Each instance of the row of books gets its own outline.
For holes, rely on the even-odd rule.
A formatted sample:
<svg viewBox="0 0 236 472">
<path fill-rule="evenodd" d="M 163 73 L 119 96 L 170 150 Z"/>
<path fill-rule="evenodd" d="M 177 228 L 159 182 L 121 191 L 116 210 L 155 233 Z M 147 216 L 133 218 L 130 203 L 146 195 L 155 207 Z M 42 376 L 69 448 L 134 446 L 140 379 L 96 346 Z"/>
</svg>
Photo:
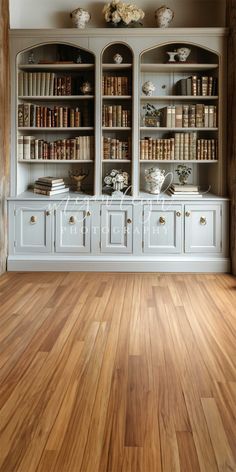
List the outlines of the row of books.
<svg viewBox="0 0 236 472">
<path fill-rule="evenodd" d="M 143 160 L 217 160 L 217 143 L 215 139 L 197 139 L 197 133 L 175 133 L 174 137 L 163 139 L 154 139 L 150 137 L 146 137 L 140 140 L 140 159 Z"/>
<path fill-rule="evenodd" d="M 102 114 L 102 126 L 107 127 L 129 127 L 131 124 L 131 114 L 130 110 L 124 109 L 122 105 L 103 105 Z"/>
<path fill-rule="evenodd" d="M 81 116 L 81 112 L 78 107 L 74 108 L 55 106 L 51 108 L 43 106 L 38 106 L 34 104 L 25 103 L 18 105 L 18 127 L 80 127 L 82 123 Z"/>
<path fill-rule="evenodd" d="M 179 95 L 183 95 L 204 96 L 216 96 L 218 88 L 217 78 L 212 76 L 200 76 L 194 75 L 187 78 L 180 79 L 176 84 L 176 93 Z"/>
<path fill-rule="evenodd" d="M 213 105 L 196 104 L 192 105 L 183 105 L 173 105 L 167 106 L 161 109 L 162 115 L 162 126 L 170 128 L 180 127 L 213 128 L 217 127 L 217 107 Z"/>
<path fill-rule="evenodd" d="M 57 76 L 55 73 L 49 72 L 24 72 L 20 71 L 18 79 L 18 92 L 19 96 L 64 96 L 77 95 L 81 94 L 80 87 L 83 83 L 83 79 L 78 77 L 73 77 L 70 75 Z"/>
<path fill-rule="evenodd" d="M 103 95 L 114 96 L 130 95 L 128 94 L 130 93 L 129 86 L 129 80 L 127 76 L 116 76 L 104 75 L 102 79 L 102 89 Z"/>
<path fill-rule="evenodd" d="M 40 177 L 35 181 L 34 186 L 34 193 L 49 196 L 51 196 L 59 194 L 68 192 L 70 188 L 66 186 L 63 178 L 56 178 L 49 176 L 45 176 L 47 177 Z"/>
<path fill-rule="evenodd" d="M 109 159 L 130 159 L 131 144 L 130 140 L 124 140 L 109 138 L 103 138 L 103 158 L 104 160 Z"/>
<path fill-rule="evenodd" d="M 48 142 L 41 139 L 37 139 L 33 136 L 18 136 L 18 160 L 24 159 L 27 160 L 33 159 L 64 160 L 92 160 L 94 155 L 94 136 L 82 136 L 69 139 L 63 139 L 52 142 Z"/>
</svg>

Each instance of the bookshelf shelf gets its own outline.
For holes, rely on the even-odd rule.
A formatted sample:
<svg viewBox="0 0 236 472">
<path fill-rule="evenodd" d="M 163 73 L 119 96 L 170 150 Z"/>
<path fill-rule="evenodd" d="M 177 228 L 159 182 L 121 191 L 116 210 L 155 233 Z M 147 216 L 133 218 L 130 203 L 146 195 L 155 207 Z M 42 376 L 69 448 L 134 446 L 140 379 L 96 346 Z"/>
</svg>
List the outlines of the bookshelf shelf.
<svg viewBox="0 0 236 472">
<path fill-rule="evenodd" d="M 76 101 L 81 100 L 92 100 L 94 99 L 94 95 L 63 95 L 57 96 L 53 95 L 49 96 L 18 96 L 19 101 L 20 100 L 35 101 L 67 101 L 72 100 Z"/>
<path fill-rule="evenodd" d="M 218 96 L 209 96 L 197 95 L 199 96 L 191 95 L 182 95 L 184 96 L 178 95 L 168 95 L 164 96 L 160 95 L 161 96 L 149 96 L 151 97 L 146 96 L 142 96 L 139 98 L 143 101 L 158 101 L 173 100 L 177 100 L 181 101 L 184 100 L 188 101 L 199 100 L 218 100 Z"/>
<path fill-rule="evenodd" d="M 57 160 L 43 159 L 18 159 L 18 162 L 28 164 L 28 163 L 33 164 L 46 164 L 44 163 L 53 164 L 67 164 L 88 163 L 94 163 L 94 160 L 76 160 L 78 159 L 70 160 L 72 159 L 64 160 L 55 159 Z"/>
<path fill-rule="evenodd" d="M 90 131 L 94 130 L 94 127 L 19 127 L 18 130 L 19 132 L 22 131 L 44 132 L 48 132 L 53 133 L 55 130 L 55 132 L 59 132 L 82 131 Z"/>
<path fill-rule="evenodd" d="M 102 127 L 102 130 L 105 131 L 109 132 L 110 131 L 129 131 L 133 129 L 130 127 Z"/>
<path fill-rule="evenodd" d="M 102 67 L 103 70 L 119 70 L 132 69 L 132 64 L 130 63 L 123 63 L 119 64 L 111 63 L 106 63 L 108 64 L 103 64 Z"/>
<path fill-rule="evenodd" d="M 131 159 L 103 159 L 102 162 L 105 163 L 131 163 Z"/>
<path fill-rule="evenodd" d="M 184 164 L 190 163 L 203 164 L 207 164 L 218 163 L 218 160 L 194 160 L 188 159 L 182 160 L 178 159 L 140 159 L 140 163 L 169 163 L 167 164 L 173 163 L 171 164 L 180 163 L 186 163 Z"/>
<path fill-rule="evenodd" d="M 122 95 L 124 96 L 120 95 L 103 95 L 103 100 L 131 100 L 132 98 L 132 96 L 130 95 Z"/>
<path fill-rule="evenodd" d="M 181 131 L 186 131 L 190 132 L 190 131 L 194 132 L 201 131 L 205 131 L 209 132 L 210 131 L 218 131 L 218 128 L 209 128 L 203 127 L 199 128 L 189 127 L 191 128 L 183 127 L 179 128 L 175 127 L 171 128 L 172 127 L 140 127 L 140 131 L 160 132 L 165 131 L 174 131 L 176 132 Z"/>
<path fill-rule="evenodd" d="M 162 64 L 148 63 L 142 63 L 141 66 L 141 71 L 144 72 L 165 72 L 196 71 L 204 71 L 217 69 L 219 67 L 218 64 L 210 64 L 212 63 L 205 64 L 195 63 L 197 64 L 191 63 L 186 63 L 182 64 L 178 63 L 175 64 L 171 63 Z"/>
<path fill-rule="evenodd" d="M 95 68 L 94 64 L 85 63 L 81 64 L 72 64 L 66 63 L 62 64 L 54 63 L 56 64 L 51 63 L 53 64 L 21 64 L 17 67 L 23 71 L 35 71 L 33 70 L 42 71 L 46 70 L 49 71 L 70 71 L 91 70 Z"/>
</svg>

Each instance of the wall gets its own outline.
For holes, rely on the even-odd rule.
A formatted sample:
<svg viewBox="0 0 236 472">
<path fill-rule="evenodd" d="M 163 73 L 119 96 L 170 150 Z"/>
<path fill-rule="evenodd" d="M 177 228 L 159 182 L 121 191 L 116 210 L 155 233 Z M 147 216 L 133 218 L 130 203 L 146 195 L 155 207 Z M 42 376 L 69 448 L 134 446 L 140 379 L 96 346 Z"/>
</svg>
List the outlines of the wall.
<svg viewBox="0 0 236 472">
<path fill-rule="evenodd" d="M 67 0 L 10 0 L 10 24 L 11 28 L 50 28 L 71 27 L 71 21 L 68 13 L 79 6 L 86 8 L 91 12 L 92 16 L 90 26 L 100 27 L 105 26 L 102 13 L 102 9 L 105 1 Z M 168 0 L 167 5 L 175 11 L 175 17 L 172 23 L 173 27 L 219 26 L 225 26 L 225 0 Z M 164 1 L 148 0 L 134 0 L 136 4 L 144 9 L 146 14 L 144 21 L 144 26 L 155 26 L 153 14 L 156 9 L 165 3 Z"/>
</svg>

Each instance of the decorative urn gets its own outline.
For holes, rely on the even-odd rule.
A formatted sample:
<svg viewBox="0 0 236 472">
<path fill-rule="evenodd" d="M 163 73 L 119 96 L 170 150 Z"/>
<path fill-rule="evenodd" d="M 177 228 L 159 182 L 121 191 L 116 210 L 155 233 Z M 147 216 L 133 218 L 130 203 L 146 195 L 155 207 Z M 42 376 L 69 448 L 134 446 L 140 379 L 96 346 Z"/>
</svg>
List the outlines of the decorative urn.
<svg viewBox="0 0 236 472">
<path fill-rule="evenodd" d="M 123 62 L 123 58 L 121 54 L 117 53 L 113 56 L 113 59 L 114 63 L 119 64 L 121 64 Z"/>
<path fill-rule="evenodd" d="M 84 29 L 86 25 L 89 21 L 91 18 L 91 17 L 90 13 L 82 8 L 78 8 L 71 12 L 70 16 L 75 27 L 79 28 L 80 29 Z"/>
<path fill-rule="evenodd" d="M 162 186 L 164 182 L 165 178 L 165 170 L 160 170 L 162 169 L 151 167 L 153 168 L 146 169 L 145 171 L 146 191 L 152 194 L 156 194 L 156 195 L 160 194 Z"/>
<path fill-rule="evenodd" d="M 174 12 L 168 7 L 164 5 L 163 5 L 155 11 L 155 15 L 157 26 L 160 28 L 167 28 L 173 19 L 174 17 Z"/>
<path fill-rule="evenodd" d="M 180 62 L 186 62 L 187 59 L 191 52 L 191 49 L 186 47 L 180 47 L 182 48 L 178 48 L 177 51 L 178 57 Z"/>
<path fill-rule="evenodd" d="M 156 88 L 154 84 L 150 81 L 146 81 L 142 86 L 142 90 L 143 92 L 146 96 L 150 96 L 152 95 Z"/>
</svg>

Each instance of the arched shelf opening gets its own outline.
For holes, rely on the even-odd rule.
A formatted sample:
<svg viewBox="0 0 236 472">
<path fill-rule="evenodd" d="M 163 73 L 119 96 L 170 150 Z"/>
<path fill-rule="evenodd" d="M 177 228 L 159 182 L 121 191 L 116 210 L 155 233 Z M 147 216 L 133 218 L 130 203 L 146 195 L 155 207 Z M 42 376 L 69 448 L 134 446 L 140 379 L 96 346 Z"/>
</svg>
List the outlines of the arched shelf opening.
<svg viewBox="0 0 236 472">
<path fill-rule="evenodd" d="M 17 190 L 18 194 L 32 187 L 37 179 L 46 175 L 50 175 L 63 178 L 73 192 L 73 180 L 69 178 L 71 171 L 80 170 L 86 174 L 86 178 L 83 183 L 85 193 L 94 194 L 95 128 L 95 54 L 84 48 L 61 42 L 46 42 L 21 51 L 16 57 L 18 74 L 16 128 L 17 126 L 17 159 L 18 171 Z"/>
<path fill-rule="evenodd" d="M 220 128 L 222 119 L 219 99 L 221 91 L 219 81 L 220 57 L 216 52 L 193 43 L 185 41 L 181 42 L 167 42 L 142 51 L 140 58 L 140 157 L 139 187 L 141 191 L 145 189 L 145 170 L 156 163 L 158 167 L 171 175 L 174 182 L 178 184 L 178 177 L 176 172 L 178 164 L 185 164 L 192 170 L 188 181 L 205 191 L 210 188 L 218 195 L 220 187 L 220 173 L 218 163 L 222 158 L 222 148 Z"/>
<path fill-rule="evenodd" d="M 131 192 L 133 180 L 132 163 L 132 158 L 133 148 L 132 144 L 133 138 L 133 53 L 130 47 L 122 42 L 116 42 L 108 44 L 102 53 L 102 131 L 102 146 L 101 150 L 102 160 L 101 173 L 102 185 L 102 192 L 107 195 L 113 191 L 106 183 L 105 177 L 110 175 L 111 170 L 122 170 L 128 178 L 128 182 L 129 194 Z M 127 193 L 127 185 L 122 190 Z"/>
</svg>

